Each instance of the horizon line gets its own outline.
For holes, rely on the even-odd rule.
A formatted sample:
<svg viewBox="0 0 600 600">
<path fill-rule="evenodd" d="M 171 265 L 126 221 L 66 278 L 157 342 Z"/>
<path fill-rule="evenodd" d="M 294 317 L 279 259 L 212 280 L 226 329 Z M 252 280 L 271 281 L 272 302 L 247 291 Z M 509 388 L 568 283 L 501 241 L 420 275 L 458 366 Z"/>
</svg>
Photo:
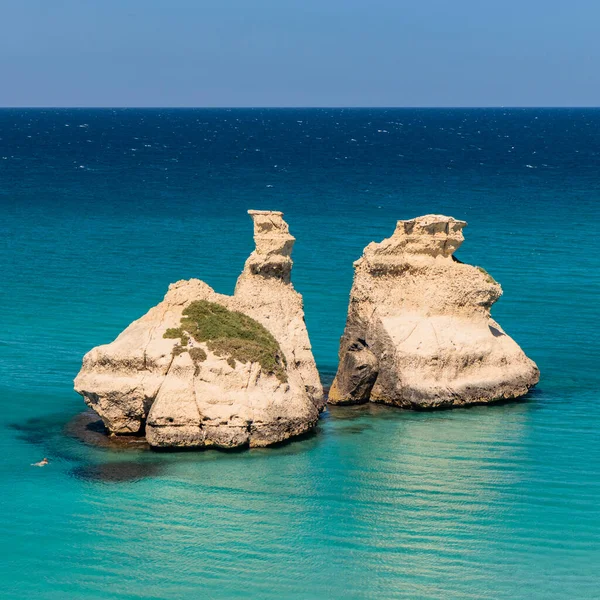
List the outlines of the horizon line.
<svg viewBox="0 0 600 600">
<path fill-rule="evenodd" d="M 523 106 L 515 105 L 482 105 L 478 106 L 472 105 L 458 106 L 402 106 L 370 105 L 348 106 L 336 105 L 278 106 L 274 105 L 254 106 L 220 106 L 212 105 L 204 106 L 180 105 L 162 106 L 158 105 L 136 106 L 113 106 L 75 105 L 71 106 L 63 105 L 26 105 L 22 106 L 0 106 L 0 110 L 43 110 L 47 109 L 70 110 L 84 109 L 99 110 L 153 110 L 157 109 L 168 110 L 261 110 L 269 109 L 288 110 L 322 109 L 351 110 L 364 110 L 373 109 L 396 110 L 442 110 L 493 109 L 522 110 L 533 109 L 600 109 L 599 105 L 527 105 Z"/>
</svg>

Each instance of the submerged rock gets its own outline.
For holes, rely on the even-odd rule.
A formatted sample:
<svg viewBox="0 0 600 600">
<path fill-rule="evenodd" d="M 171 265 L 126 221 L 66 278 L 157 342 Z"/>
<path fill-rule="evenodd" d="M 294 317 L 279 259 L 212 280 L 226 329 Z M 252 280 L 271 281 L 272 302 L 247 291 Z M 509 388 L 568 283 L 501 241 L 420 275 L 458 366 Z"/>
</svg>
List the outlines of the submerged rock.
<svg viewBox="0 0 600 600">
<path fill-rule="evenodd" d="M 289 281 L 293 262 L 290 257 L 294 241 L 280 211 L 248 211 L 253 218 L 256 249 L 248 259 L 232 296 L 218 294 L 201 280 L 180 281 L 171 285 L 163 301 L 123 331 L 112 343 L 92 349 L 84 358 L 82 368 L 75 381 L 75 388 L 103 421 L 109 431 L 116 434 L 137 434 L 145 430 L 147 442 L 156 447 L 203 447 L 266 446 L 306 432 L 315 425 L 324 405 L 323 392 L 305 325 L 302 298 Z"/>
<path fill-rule="evenodd" d="M 537 367 L 490 316 L 490 308 L 502 293 L 500 285 L 483 269 L 461 263 L 452 256 L 464 239 L 462 232 L 465 222 L 439 215 L 428 215 L 398 223 L 393 236 L 379 243 L 369 243 L 360 259 L 354 263 L 355 272 L 346 326 L 340 345 L 338 371 L 329 393 L 329 402 L 336 404 L 379 402 L 413 409 L 457 406 L 516 398 L 525 394 L 540 379 Z"/>
<path fill-rule="evenodd" d="M 88 409 L 83 412 L 76 415 L 65 425 L 63 430 L 65 434 L 82 442 L 90 446 L 115 450 L 148 450 L 149 446 L 144 436 L 139 434 L 133 435 L 107 435 L 107 430 L 103 422 L 94 411 Z"/>
</svg>

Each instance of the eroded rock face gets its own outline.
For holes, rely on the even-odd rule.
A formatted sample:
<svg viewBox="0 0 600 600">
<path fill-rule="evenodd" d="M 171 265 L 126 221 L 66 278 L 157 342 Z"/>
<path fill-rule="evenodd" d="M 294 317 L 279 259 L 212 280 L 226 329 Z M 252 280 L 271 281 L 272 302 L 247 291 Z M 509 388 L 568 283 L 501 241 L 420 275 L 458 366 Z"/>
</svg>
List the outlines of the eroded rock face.
<svg viewBox="0 0 600 600">
<path fill-rule="evenodd" d="M 75 388 L 101 417 L 111 433 L 130 434 L 145 431 L 148 442 L 155 447 L 183 446 L 188 447 L 214 446 L 228 448 L 245 445 L 264 446 L 304 433 L 315 425 L 324 404 L 323 393 L 305 325 L 302 299 L 289 282 L 292 263 L 290 256 L 294 241 L 279 211 L 248 211 L 253 218 L 256 249 L 248 259 L 232 296 L 220 295 L 201 280 L 180 281 L 171 285 L 163 301 L 127 328 L 110 344 L 95 348 L 84 356 L 82 368 L 75 381 Z M 186 313 L 193 306 L 220 307 L 226 325 L 222 332 L 205 332 L 196 339 L 186 331 Z M 272 369 L 258 359 L 244 360 L 244 351 L 260 355 L 264 345 L 278 347 Z M 240 336 L 253 336 L 248 331 L 258 332 L 256 339 L 237 339 L 227 320 L 238 313 L 242 313 Z M 238 360 L 227 353 L 227 343 Z M 222 340 L 226 335 L 234 335 L 233 339 Z"/>
<path fill-rule="evenodd" d="M 355 273 L 345 331 L 340 346 L 338 371 L 329 395 L 329 401 L 335 404 L 374 401 L 413 409 L 457 406 L 516 398 L 525 394 L 540 379 L 537 367 L 490 316 L 490 308 L 502 293 L 500 285 L 482 269 L 461 263 L 452 256 L 464 239 L 462 232 L 465 222 L 439 215 L 428 215 L 398 223 L 393 235 L 380 243 L 369 243 L 360 259 L 354 263 Z"/>
</svg>

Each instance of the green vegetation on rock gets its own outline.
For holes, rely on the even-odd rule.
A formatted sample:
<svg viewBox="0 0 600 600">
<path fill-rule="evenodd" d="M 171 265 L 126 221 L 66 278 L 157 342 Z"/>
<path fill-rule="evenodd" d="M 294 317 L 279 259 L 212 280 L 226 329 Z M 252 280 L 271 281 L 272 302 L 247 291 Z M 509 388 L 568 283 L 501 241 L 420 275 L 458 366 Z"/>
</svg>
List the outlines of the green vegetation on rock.
<svg viewBox="0 0 600 600">
<path fill-rule="evenodd" d="M 173 356 L 177 356 L 189 350 L 187 348 L 180 345 L 181 344 L 177 344 L 173 347 L 172 354 Z"/>
<path fill-rule="evenodd" d="M 189 349 L 189 353 L 191 357 L 194 362 L 202 362 L 206 360 L 207 356 L 206 352 L 201 348 L 197 347 L 196 347 Z"/>
<path fill-rule="evenodd" d="M 183 310 L 180 327 L 167 329 L 164 338 L 180 339 L 180 353 L 188 350 L 186 346 L 190 337 L 199 342 L 205 342 L 210 351 L 218 356 L 226 357 L 229 365 L 235 368 L 235 360 L 243 363 L 258 362 L 266 373 L 275 375 L 282 383 L 288 381 L 285 369 L 286 361 L 277 341 L 261 324 L 241 312 L 229 310 L 219 304 L 203 300 L 193 302 Z M 196 363 L 206 359 L 206 353 L 201 348 L 192 348 L 188 351 Z"/>
</svg>

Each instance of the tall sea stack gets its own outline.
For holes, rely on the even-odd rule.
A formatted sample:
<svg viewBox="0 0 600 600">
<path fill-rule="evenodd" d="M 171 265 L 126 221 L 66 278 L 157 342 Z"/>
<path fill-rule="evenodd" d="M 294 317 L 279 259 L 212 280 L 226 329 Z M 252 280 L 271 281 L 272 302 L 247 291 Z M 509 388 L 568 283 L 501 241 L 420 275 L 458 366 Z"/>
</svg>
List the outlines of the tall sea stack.
<svg viewBox="0 0 600 600">
<path fill-rule="evenodd" d="M 490 309 L 502 294 L 501 286 L 483 269 L 462 263 L 452 256 L 464 240 L 462 232 L 465 222 L 441 215 L 427 215 L 410 220 L 399 221 L 393 235 L 379 243 L 369 243 L 360 259 L 354 263 L 355 273 L 351 292 L 346 326 L 340 345 L 338 370 L 328 400 L 334 404 L 380 402 L 405 408 L 420 409 L 458 406 L 516 398 L 525 394 L 540 379 L 537 367 L 491 317 Z"/>
<path fill-rule="evenodd" d="M 220 295 L 201 280 L 180 281 L 171 285 L 163 301 L 129 326 L 112 343 L 92 349 L 84 358 L 82 368 L 75 381 L 75 388 L 101 417 L 110 433 L 117 434 L 145 433 L 149 443 L 156 447 L 205 447 L 266 446 L 304 433 L 315 425 L 324 404 L 323 393 L 305 325 L 302 298 L 289 281 L 292 266 L 291 253 L 294 241 L 280 211 L 248 211 L 254 222 L 255 250 L 248 259 L 232 296 Z"/>
</svg>

